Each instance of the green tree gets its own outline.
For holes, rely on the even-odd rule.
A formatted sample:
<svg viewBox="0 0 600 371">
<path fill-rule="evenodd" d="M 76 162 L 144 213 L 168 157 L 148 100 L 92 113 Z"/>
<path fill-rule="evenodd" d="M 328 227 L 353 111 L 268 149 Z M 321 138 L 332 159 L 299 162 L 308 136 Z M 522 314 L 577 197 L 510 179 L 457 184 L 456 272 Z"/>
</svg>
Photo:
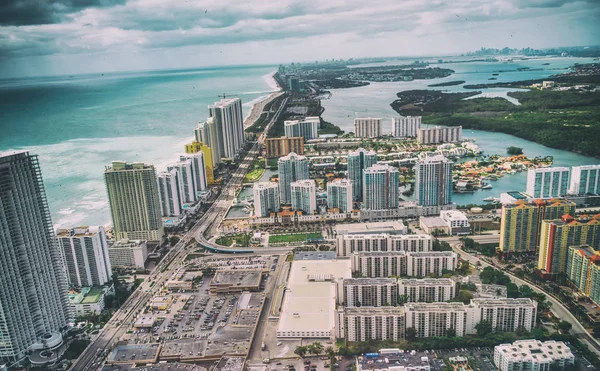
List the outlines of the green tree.
<svg viewBox="0 0 600 371">
<path fill-rule="evenodd" d="M 398 297 L 398 305 L 401 306 L 407 303 L 409 299 L 408 295 L 404 294 Z"/>
<path fill-rule="evenodd" d="M 335 351 L 333 347 L 329 346 L 325 349 L 325 352 L 330 356 L 328 357 L 333 358 L 335 355 Z"/>
<path fill-rule="evenodd" d="M 572 325 L 570 322 L 563 320 L 561 320 L 558 324 L 558 329 L 563 333 L 567 333 L 572 329 Z"/>
<path fill-rule="evenodd" d="M 405 332 L 406 334 L 406 339 L 409 341 L 413 341 L 416 339 L 417 333 L 416 329 L 412 327 L 408 327 Z"/>
<path fill-rule="evenodd" d="M 473 296 L 471 292 L 467 290 L 460 290 L 458 295 L 457 296 L 457 300 L 459 300 L 465 304 L 469 304 Z"/>
<path fill-rule="evenodd" d="M 453 328 L 448 328 L 446 331 L 446 335 L 449 339 L 450 338 L 456 337 L 456 330 Z"/>
<path fill-rule="evenodd" d="M 519 326 L 515 331 L 515 334 L 518 336 L 524 336 L 528 334 L 528 332 L 523 326 Z"/>
<path fill-rule="evenodd" d="M 314 342 L 308 346 L 308 351 L 313 354 L 318 355 L 322 353 L 324 349 L 324 347 L 321 343 L 317 342 Z"/>
<path fill-rule="evenodd" d="M 294 353 L 302 358 L 307 354 L 308 350 L 307 346 L 297 346 L 294 351 Z"/>
<path fill-rule="evenodd" d="M 490 321 L 483 320 L 478 323 L 475 327 L 478 336 L 484 336 L 488 334 L 492 333 L 493 329 L 492 324 Z"/>
<path fill-rule="evenodd" d="M 171 236 L 169 239 L 169 243 L 171 247 L 175 246 L 180 240 L 181 239 L 177 236 Z"/>
<path fill-rule="evenodd" d="M 519 155 L 523 154 L 523 149 L 519 147 L 513 146 L 509 146 L 507 149 L 506 153 L 512 156 Z"/>
</svg>

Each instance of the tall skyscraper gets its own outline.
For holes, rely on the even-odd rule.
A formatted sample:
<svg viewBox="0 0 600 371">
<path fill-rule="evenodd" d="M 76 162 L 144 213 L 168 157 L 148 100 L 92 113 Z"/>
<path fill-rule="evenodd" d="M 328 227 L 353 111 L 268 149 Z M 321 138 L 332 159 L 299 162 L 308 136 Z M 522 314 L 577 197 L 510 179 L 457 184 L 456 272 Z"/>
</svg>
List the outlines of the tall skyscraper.
<svg viewBox="0 0 600 371">
<path fill-rule="evenodd" d="M 561 197 L 567 194 L 569 186 L 569 181 L 570 169 L 567 167 L 546 167 L 548 168 L 528 169 L 527 180 L 526 193 L 534 198 L 546 198 Z"/>
<path fill-rule="evenodd" d="M 291 183 L 291 198 L 292 210 L 301 210 L 305 214 L 310 215 L 315 214 L 317 209 L 316 200 L 316 188 L 315 181 L 311 179 L 303 179 Z"/>
<path fill-rule="evenodd" d="M 292 152 L 294 152 L 300 155 L 304 154 L 304 137 L 294 137 L 290 138 L 284 137 L 278 138 L 266 138 L 265 141 L 266 158 L 276 158 L 284 156 Z"/>
<path fill-rule="evenodd" d="M 141 163 L 128 163 L 124 161 L 113 161 L 111 166 L 107 166 L 105 170 L 105 180 L 113 224 L 113 232 L 115 240 L 126 239 L 139 240 L 160 241 L 163 235 L 163 228 L 157 178 L 154 166 Z"/>
<path fill-rule="evenodd" d="M 204 143 L 196 141 L 194 141 L 185 145 L 185 150 L 186 154 L 194 154 L 202 152 L 205 169 L 206 177 L 207 185 L 214 184 L 214 168 L 216 165 L 213 158 L 212 153 L 212 149 Z"/>
<path fill-rule="evenodd" d="M 581 245 L 579 246 L 571 246 L 568 248 L 566 269 L 566 276 L 572 285 L 588 296 L 595 304 L 600 304 L 600 252 L 591 246 Z"/>
<path fill-rule="evenodd" d="M 41 344 L 43 340 L 53 340 L 47 344 L 54 347 L 62 343 L 59 331 L 72 316 L 71 309 L 67 295 L 67 281 L 59 247 L 54 233 L 37 156 L 31 155 L 26 151 L 0 152 L 0 347 L 0 363 L 18 361 L 26 356 L 29 346 L 37 342 Z"/>
<path fill-rule="evenodd" d="M 382 136 L 381 126 L 382 118 L 355 118 L 354 121 L 355 133 L 354 133 L 356 137 L 367 138 L 376 138 Z"/>
<path fill-rule="evenodd" d="M 392 136 L 397 138 L 416 137 L 420 128 L 421 122 L 421 116 L 400 116 L 392 119 Z"/>
<path fill-rule="evenodd" d="M 363 186 L 362 182 L 363 174 L 363 170 L 377 163 L 377 154 L 373 151 L 368 151 L 362 148 L 360 148 L 355 151 L 348 153 L 347 160 L 347 165 L 348 179 L 350 180 L 352 187 L 352 196 L 354 201 L 362 201 L 362 192 Z"/>
<path fill-rule="evenodd" d="M 291 204 L 291 183 L 295 181 L 309 178 L 309 166 L 307 157 L 298 155 L 293 152 L 283 157 L 278 160 L 279 186 L 279 190 L 280 202 L 283 204 Z"/>
<path fill-rule="evenodd" d="M 452 162 L 450 161 L 441 154 L 436 152 L 430 153 L 421 153 L 415 165 L 415 175 L 416 180 L 415 185 L 417 204 L 423 206 L 434 206 L 450 204 L 452 195 Z"/>
<path fill-rule="evenodd" d="M 399 173 L 397 168 L 388 165 L 380 164 L 376 164 L 363 171 L 363 208 L 367 210 L 376 210 L 393 209 L 398 207 L 399 199 Z"/>
<path fill-rule="evenodd" d="M 315 119 L 309 120 L 308 118 L 304 120 L 288 120 L 284 122 L 285 137 L 289 138 L 298 137 L 303 137 L 305 141 L 318 138 L 318 129 L 320 121 L 314 120 Z"/>
<path fill-rule="evenodd" d="M 595 194 L 600 194 L 600 164 L 595 165 L 590 165 L 576 166 L 572 167 L 569 193 L 574 195 Z"/>
<path fill-rule="evenodd" d="M 198 194 L 208 188 L 208 183 L 207 179 L 206 170 L 205 160 L 203 152 L 200 152 L 192 154 L 188 154 L 180 156 L 180 161 L 191 160 L 192 166 L 192 174 L 193 182 L 196 194 L 196 201 L 198 198 Z"/>
<path fill-rule="evenodd" d="M 81 287 L 86 286 L 103 285 L 111 280 L 111 265 L 109 260 L 108 245 L 106 235 L 103 227 L 91 227 L 86 226 L 69 229 L 59 229 L 57 232 L 57 237 L 66 269 L 68 282 L 70 286 L 76 286 Z"/>
<path fill-rule="evenodd" d="M 191 203 L 195 202 L 197 198 L 194 179 L 193 168 L 191 159 L 184 159 L 183 160 L 171 165 L 167 166 L 167 171 L 177 171 L 177 176 L 179 191 L 180 196 L 183 203 Z"/>
<path fill-rule="evenodd" d="M 218 140 L 220 141 L 220 154 L 222 158 L 228 158 L 232 159 L 236 158 L 240 151 L 244 146 L 244 119 L 242 109 L 242 101 L 238 98 L 222 99 L 214 104 L 209 106 L 209 116 L 213 118 L 217 133 Z"/>
<path fill-rule="evenodd" d="M 548 274 L 552 274 L 565 273 L 567 259 L 567 255 L 569 246 L 582 245 L 589 245 L 600 249 L 600 214 L 593 217 L 581 217 L 577 219 L 570 215 L 566 214 L 559 219 L 549 220 L 545 220 L 541 221 L 540 240 L 538 255 L 538 269 Z"/>
<path fill-rule="evenodd" d="M 341 179 L 327 183 L 327 196 L 328 208 L 333 209 L 337 208 L 339 212 L 344 213 L 351 212 L 353 208 L 352 191 L 352 185 L 349 179 Z"/>
<path fill-rule="evenodd" d="M 531 202 L 523 201 L 518 201 L 513 204 L 503 205 L 501 215 L 500 237 L 499 248 L 504 254 L 532 252 L 536 252 L 539 245 L 540 232 L 542 221 L 546 219 L 560 219 L 564 214 L 574 215 L 575 211 L 575 203 L 566 201 L 562 199 L 558 199 L 546 200 L 536 199 Z"/>
<path fill-rule="evenodd" d="M 178 177 L 178 173 L 176 169 L 170 169 L 172 170 L 161 172 L 158 176 L 158 187 L 161 211 L 161 215 L 166 217 L 173 216 L 178 216 L 182 214 L 183 210 L 183 206 L 182 195 L 180 194 L 180 190 Z"/>
<path fill-rule="evenodd" d="M 280 206 L 279 193 L 279 188 L 277 183 L 271 182 L 259 182 L 254 184 L 253 189 L 254 206 L 255 216 L 260 217 L 264 217 L 269 216 L 271 212 L 275 212 L 279 210 Z"/>
<path fill-rule="evenodd" d="M 197 142 L 205 143 L 211 149 L 211 153 L 213 168 L 221 163 L 222 151 L 221 144 L 222 140 L 217 129 L 214 117 L 210 117 L 204 122 L 199 123 L 195 131 L 195 138 Z"/>
</svg>

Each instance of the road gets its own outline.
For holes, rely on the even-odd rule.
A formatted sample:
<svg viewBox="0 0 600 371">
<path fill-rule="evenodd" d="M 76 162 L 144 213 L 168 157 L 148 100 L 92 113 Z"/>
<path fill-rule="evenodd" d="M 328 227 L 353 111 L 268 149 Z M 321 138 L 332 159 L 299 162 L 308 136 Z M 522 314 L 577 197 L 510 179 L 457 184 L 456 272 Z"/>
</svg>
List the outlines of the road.
<svg viewBox="0 0 600 371">
<path fill-rule="evenodd" d="M 242 182 L 252 163 L 257 156 L 269 129 L 275 122 L 285 107 L 287 102 L 286 98 L 257 141 L 248 152 L 228 182 L 223 188 L 219 196 L 207 211 L 198 221 L 167 254 L 155 268 L 152 274 L 154 283 L 151 287 L 150 278 L 142 283 L 138 288 L 116 312 L 111 319 L 74 363 L 70 370 L 77 371 L 85 371 L 98 369 L 106 355 L 107 351 L 112 347 L 134 322 L 137 315 L 154 295 L 172 275 L 184 261 L 187 254 L 186 247 L 190 241 L 195 239 L 204 245 L 211 245 L 204 237 L 204 235 L 214 236 L 217 228 L 223 218 L 235 196 L 235 192 Z"/>
<path fill-rule="evenodd" d="M 581 324 L 563 304 L 547 293 L 536 286 L 517 277 L 510 273 L 511 272 L 504 271 L 509 277 L 513 283 L 519 286 L 526 285 L 536 292 L 545 294 L 548 301 L 552 303 L 551 310 L 556 316 L 562 320 L 566 320 L 572 324 L 571 333 L 576 336 L 594 352 L 600 357 L 600 344 Z M 458 244 L 453 244 L 452 247 L 454 251 L 460 255 L 461 259 L 465 260 L 474 265 L 475 265 L 479 262 L 483 268 L 489 266 L 496 268 L 490 264 L 470 254 L 459 248 Z"/>
</svg>

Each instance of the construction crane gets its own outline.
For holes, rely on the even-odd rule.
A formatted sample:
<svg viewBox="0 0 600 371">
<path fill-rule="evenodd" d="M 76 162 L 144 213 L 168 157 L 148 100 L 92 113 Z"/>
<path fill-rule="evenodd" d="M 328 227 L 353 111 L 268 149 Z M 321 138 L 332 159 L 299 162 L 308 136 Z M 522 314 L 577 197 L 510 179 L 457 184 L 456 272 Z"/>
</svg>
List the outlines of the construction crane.
<svg viewBox="0 0 600 371">
<path fill-rule="evenodd" d="M 218 95 L 219 98 L 226 99 L 227 97 L 238 96 L 236 95 L 229 94 L 228 96 L 226 93 L 221 94 L 223 95 Z"/>
</svg>

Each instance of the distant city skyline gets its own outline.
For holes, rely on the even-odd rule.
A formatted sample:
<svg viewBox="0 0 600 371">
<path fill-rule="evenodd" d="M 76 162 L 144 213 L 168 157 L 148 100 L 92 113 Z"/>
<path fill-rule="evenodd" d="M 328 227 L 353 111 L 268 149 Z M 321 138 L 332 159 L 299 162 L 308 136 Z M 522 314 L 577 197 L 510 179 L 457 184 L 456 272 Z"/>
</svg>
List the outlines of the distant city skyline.
<svg viewBox="0 0 600 371">
<path fill-rule="evenodd" d="M 575 45 L 581 46 L 597 44 L 600 37 L 600 9 L 595 1 L 539 0 L 461 1 L 405 1 L 378 0 L 374 3 L 339 1 L 322 2 L 291 0 L 272 3 L 220 1 L 163 3 L 153 0 L 93 0 L 82 3 L 62 0 L 47 2 L 7 0 L 0 7 L 0 77 L 55 75 L 231 65 L 283 63 L 348 58 L 406 56 L 442 56 L 459 54 L 481 48 L 542 48 Z"/>
</svg>

